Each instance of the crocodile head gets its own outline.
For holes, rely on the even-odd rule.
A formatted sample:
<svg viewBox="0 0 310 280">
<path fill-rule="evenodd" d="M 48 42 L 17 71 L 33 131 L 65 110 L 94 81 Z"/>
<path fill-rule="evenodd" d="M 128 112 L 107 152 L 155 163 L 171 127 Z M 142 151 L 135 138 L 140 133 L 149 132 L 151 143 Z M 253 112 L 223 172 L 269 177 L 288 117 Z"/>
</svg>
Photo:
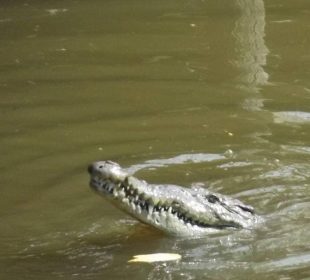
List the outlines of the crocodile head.
<svg viewBox="0 0 310 280">
<path fill-rule="evenodd" d="M 130 175 L 116 163 L 109 161 L 99 161 L 91 164 L 88 169 L 91 178 L 90 183 L 91 188 L 101 195 L 107 198 L 116 206 L 137 219 L 156 228 L 171 234 L 178 235 L 200 235 L 205 234 L 223 229 L 250 228 L 258 221 L 258 216 L 255 215 L 253 208 L 244 204 L 238 200 L 234 199 L 218 194 L 210 192 L 203 188 L 188 188 L 172 185 L 161 185 L 149 184 Z"/>
</svg>

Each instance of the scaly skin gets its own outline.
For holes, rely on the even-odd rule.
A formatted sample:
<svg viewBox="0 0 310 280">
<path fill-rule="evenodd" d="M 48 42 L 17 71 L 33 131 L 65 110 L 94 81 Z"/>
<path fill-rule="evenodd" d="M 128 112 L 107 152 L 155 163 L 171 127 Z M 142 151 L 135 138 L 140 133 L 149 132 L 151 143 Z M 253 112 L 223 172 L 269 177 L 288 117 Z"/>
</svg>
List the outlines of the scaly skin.
<svg viewBox="0 0 310 280">
<path fill-rule="evenodd" d="M 116 206 L 142 222 L 143 222 L 172 235 L 191 236 L 202 235 L 225 229 L 251 228 L 259 221 L 259 217 L 255 214 L 253 208 L 244 204 L 238 200 L 230 198 L 226 196 L 210 192 L 204 188 L 196 187 L 191 189 L 173 185 L 161 185 L 149 184 L 130 175 L 116 163 L 109 161 L 100 161 L 91 164 L 88 169 L 91 178 L 90 183 L 91 188 L 101 195 L 107 198 Z"/>
</svg>

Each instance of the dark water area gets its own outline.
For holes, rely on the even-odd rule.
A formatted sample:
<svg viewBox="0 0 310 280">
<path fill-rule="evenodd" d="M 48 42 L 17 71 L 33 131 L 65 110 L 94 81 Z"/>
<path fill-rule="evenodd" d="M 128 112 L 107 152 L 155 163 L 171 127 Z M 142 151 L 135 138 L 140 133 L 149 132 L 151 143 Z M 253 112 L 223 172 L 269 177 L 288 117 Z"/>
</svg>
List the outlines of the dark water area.
<svg viewBox="0 0 310 280">
<path fill-rule="evenodd" d="M 67 1 L 3 1 L 0 5 L 0 193 L 0 279 L 286 279 L 310 279 L 310 1 L 183 0 L 131 1 Z M 196 239 L 169 237 L 137 222 L 91 192 L 88 186 L 87 166 L 91 161 L 110 159 L 136 171 L 136 176 L 153 183 L 168 183 L 190 186 L 200 184 L 211 190 L 231 195 L 253 206 L 266 221 L 254 231 L 223 232 Z M 148 264 L 128 263 L 133 255 L 159 252 L 179 253 L 182 257 L 180 261 Z"/>
</svg>

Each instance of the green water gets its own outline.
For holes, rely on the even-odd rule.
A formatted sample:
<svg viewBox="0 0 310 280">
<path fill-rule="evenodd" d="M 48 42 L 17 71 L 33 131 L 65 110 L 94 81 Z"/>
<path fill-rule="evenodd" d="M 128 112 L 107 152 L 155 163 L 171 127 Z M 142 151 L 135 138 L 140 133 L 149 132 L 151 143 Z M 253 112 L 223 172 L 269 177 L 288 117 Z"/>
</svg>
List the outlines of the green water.
<svg viewBox="0 0 310 280">
<path fill-rule="evenodd" d="M 310 170 L 310 5 L 309 1 L 184 0 L 130 1 L 3 1 L 0 5 L 0 192 L 0 279 L 288 279 L 310 279 Z M 252 232 L 229 232 L 192 240 L 168 237 L 136 222 L 90 191 L 86 167 L 91 161 L 111 159 L 126 167 L 139 166 L 138 177 L 154 183 L 170 183 L 188 186 L 198 183 L 225 194 L 233 195 L 252 205 L 267 221 L 262 227 Z M 127 264 L 132 255 L 166 252 L 182 254 L 180 262 L 146 264 Z M 188 161 L 180 160 L 186 155 Z"/>
</svg>

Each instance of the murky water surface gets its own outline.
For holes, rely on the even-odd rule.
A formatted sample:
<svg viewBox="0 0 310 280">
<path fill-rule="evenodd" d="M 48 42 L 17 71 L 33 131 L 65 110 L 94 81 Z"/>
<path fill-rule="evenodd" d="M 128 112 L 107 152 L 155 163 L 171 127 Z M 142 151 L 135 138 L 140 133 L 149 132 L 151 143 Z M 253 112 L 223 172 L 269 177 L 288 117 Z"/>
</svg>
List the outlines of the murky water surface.
<svg viewBox="0 0 310 280">
<path fill-rule="evenodd" d="M 295 279 L 310 279 L 310 42 L 310 1 L 185 0 L 117 1 L 3 1 L 0 5 L 0 119 L 1 182 L 0 279 Z M 90 161 L 110 159 L 137 171 L 137 176 L 154 183 L 170 183 L 188 186 L 198 183 L 215 191 L 234 196 L 254 206 L 267 222 L 252 232 L 227 232 L 192 240 L 165 236 L 133 220 L 90 191 L 86 169 Z M 159 252 L 179 253 L 183 258 L 177 262 L 146 264 L 126 263 L 134 255 Z"/>
</svg>

